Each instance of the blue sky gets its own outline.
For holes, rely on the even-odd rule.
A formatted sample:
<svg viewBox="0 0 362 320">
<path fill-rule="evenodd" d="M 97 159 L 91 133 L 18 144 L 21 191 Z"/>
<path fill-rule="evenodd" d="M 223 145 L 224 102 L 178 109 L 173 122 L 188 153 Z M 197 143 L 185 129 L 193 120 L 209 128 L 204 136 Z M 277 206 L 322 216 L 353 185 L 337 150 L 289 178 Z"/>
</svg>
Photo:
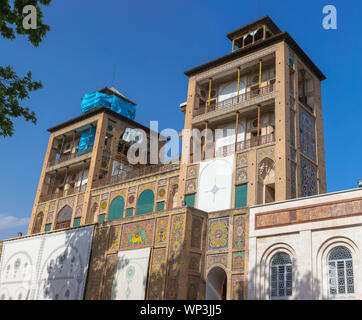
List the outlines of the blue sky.
<svg viewBox="0 0 362 320">
<path fill-rule="evenodd" d="M 66 1 L 54 0 L 52 4 L 44 9 L 45 21 L 52 29 L 39 47 L 35 49 L 22 35 L 13 41 L 0 38 L 0 60 L 2 66 L 11 65 L 20 75 L 32 70 L 34 79 L 43 81 L 44 88 L 35 93 L 22 105 L 31 107 L 37 114 L 39 124 L 35 126 L 22 120 L 15 121 L 17 131 L 13 137 L 0 140 L 1 155 L 0 160 L 0 239 L 16 236 L 17 231 L 26 232 L 28 220 L 30 216 L 48 140 L 48 128 L 79 115 L 81 98 L 86 93 L 111 85 L 115 69 L 113 86 L 137 103 L 137 121 L 148 126 L 150 120 L 159 120 L 160 129 L 167 128 L 182 130 L 184 119 L 178 105 L 186 99 L 188 83 L 184 71 L 230 52 L 231 44 L 225 34 L 266 15 L 270 16 L 282 31 L 288 31 L 291 35 L 328 78 L 322 85 L 328 192 L 356 188 L 356 180 L 362 177 L 361 119 L 362 115 L 360 74 L 362 70 L 361 1 L 321 0 L 287 1 L 283 0 L 259 1 L 179 0 L 130 1 L 108 0 Z M 322 26 L 322 8 L 329 4 L 336 5 L 338 16 L 338 30 L 324 30 Z"/>
</svg>

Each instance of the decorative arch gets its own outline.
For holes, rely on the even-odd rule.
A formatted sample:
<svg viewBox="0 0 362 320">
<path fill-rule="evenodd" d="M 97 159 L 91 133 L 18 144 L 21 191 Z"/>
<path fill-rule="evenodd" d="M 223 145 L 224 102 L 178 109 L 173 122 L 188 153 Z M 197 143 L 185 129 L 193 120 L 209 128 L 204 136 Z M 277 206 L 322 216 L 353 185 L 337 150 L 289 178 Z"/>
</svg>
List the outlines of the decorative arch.
<svg viewBox="0 0 362 320">
<path fill-rule="evenodd" d="M 178 184 L 174 184 L 170 187 L 170 191 L 168 203 L 168 209 L 172 209 L 177 207 L 178 197 Z"/>
<path fill-rule="evenodd" d="M 42 232 L 41 231 L 41 228 L 43 223 L 44 213 L 41 211 L 36 215 L 33 227 L 33 231 L 32 232 L 33 234 Z"/>
<path fill-rule="evenodd" d="M 123 218 L 125 203 L 125 201 L 123 197 L 121 196 L 117 196 L 111 202 L 108 214 L 108 218 L 109 222 L 111 220 L 119 219 Z"/>
<path fill-rule="evenodd" d="M 143 191 L 139 197 L 137 203 L 137 208 L 136 215 L 137 215 L 154 212 L 153 211 L 155 198 L 154 193 L 151 189 L 146 189 L 148 190 Z"/>
<path fill-rule="evenodd" d="M 260 294 L 260 299 L 270 299 L 271 297 L 270 293 L 271 289 L 269 280 L 271 275 L 270 272 L 270 266 L 275 255 L 279 253 L 284 253 L 290 256 L 291 262 L 292 260 L 292 265 L 297 266 L 295 258 L 296 254 L 294 249 L 289 245 L 285 243 L 276 243 L 267 248 L 261 257 L 260 262 L 260 266 L 256 273 L 260 272 L 260 276 L 257 275 L 255 276 L 260 278 L 259 288 L 256 289 Z M 293 268 L 292 273 L 292 287 L 295 288 L 295 268 Z M 295 291 L 294 289 L 290 298 L 293 299 L 295 296 Z"/>
<path fill-rule="evenodd" d="M 208 272 L 206 282 L 206 288 L 205 299 L 208 300 L 226 300 L 227 286 L 227 275 L 225 271 L 222 267 L 218 266 L 214 267 Z"/>
<path fill-rule="evenodd" d="M 258 166 L 259 176 L 262 180 L 269 180 L 274 179 L 274 175 L 275 161 L 268 157 L 265 157 L 259 164 Z"/>
<path fill-rule="evenodd" d="M 274 160 L 266 156 L 258 165 L 258 179 L 257 184 L 258 182 L 257 193 L 257 204 L 261 204 L 273 202 L 275 201 L 275 164 Z"/>
<path fill-rule="evenodd" d="M 329 293 L 328 274 L 328 259 L 330 254 L 335 248 L 339 247 L 343 247 L 347 248 L 350 252 L 352 256 L 353 262 L 353 269 L 358 271 L 361 267 L 359 262 L 360 260 L 360 255 L 358 247 L 354 241 L 346 237 L 342 236 L 337 236 L 328 239 L 322 243 L 317 252 L 316 263 L 315 270 L 316 268 L 316 281 L 314 281 L 315 285 L 313 289 L 318 299 L 327 299 L 331 298 Z M 354 281 L 354 291 L 357 296 L 360 291 L 360 286 L 359 281 Z M 357 272 L 355 276 L 357 280 L 358 278 Z"/>
<path fill-rule="evenodd" d="M 71 223 L 72 215 L 73 211 L 71 207 L 67 205 L 60 210 L 57 216 L 55 228 L 55 230 L 66 228 L 69 228 Z"/>
</svg>

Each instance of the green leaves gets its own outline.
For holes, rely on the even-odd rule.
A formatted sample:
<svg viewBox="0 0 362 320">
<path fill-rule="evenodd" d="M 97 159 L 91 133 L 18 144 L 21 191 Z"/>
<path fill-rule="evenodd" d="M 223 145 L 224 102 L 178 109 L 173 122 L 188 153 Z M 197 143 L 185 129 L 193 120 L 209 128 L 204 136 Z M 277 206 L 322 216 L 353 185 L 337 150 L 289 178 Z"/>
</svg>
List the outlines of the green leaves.
<svg viewBox="0 0 362 320">
<path fill-rule="evenodd" d="M 24 117 L 25 121 L 30 121 L 36 125 L 37 120 L 35 116 L 35 113 L 30 111 L 29 108 L 25 108 L 21 107 L 19 102 L 29 97 L 29 92 L 42 88 L 42 83 L 38 81 L 32 81 L 31 72 L 28 72 L 27 76 L 19 78 L 9 65 L 6 68 L 0 67 L 0 136 L 6 137 L 7 136 L 12 136 L 14 132 L 14 128 L 12 118 Z"/>
<path fill-rule="evenodd" d="M 26 35 L 28 36 L 28 39 L 36 48 L 42 40 L 46 35 L 50 28 L 49 26 L 43 23 L 43 14 L 38 4 L 45 5 L 49 5 L 52 0 L 16 0 L 12 1 L 12 5 L 8 2 L 11 0 L 0 0 L 0 33 L 4 38 L 11 39 L 15 39 L 15 34 Z M 37 29 L 24 29 L 23 24 L 23 20 L 26 15 L 27 14 L 23 14 L 23 8 L 28 5 L 36 7 L 37 15 L 36 13 Z"/>
<path fill-rule="evenodd" d="M 0 0 L 0 35 L 7 39 L 15 39 L 16 35 L 27 35 L 30 41 L 36 48 L 46 35 L 50 28 L 49 26 L 43 23 L 43 15 L 39 5 L 49 5 L 52 0 Z M 34 113 L 28 108 L 20 107 L 20 101 L 29 98 L 29 92 L 42 88 L 42 83 L 39 81 L 32 81 L 31 71 L 25 77 L 19 77 L 10 66 L 4 67 L 0 67 L 0 137 L 12 136 L 14 132 L 13 118 L 23 117 L 25 120 L 36 124 L 37 120 Z M 23 27 L 24 18 L 28 15 L 23 13 L 23 8 L 28 5 L 36 7 L 36 29 L 27 29 Z"/>
</svg>

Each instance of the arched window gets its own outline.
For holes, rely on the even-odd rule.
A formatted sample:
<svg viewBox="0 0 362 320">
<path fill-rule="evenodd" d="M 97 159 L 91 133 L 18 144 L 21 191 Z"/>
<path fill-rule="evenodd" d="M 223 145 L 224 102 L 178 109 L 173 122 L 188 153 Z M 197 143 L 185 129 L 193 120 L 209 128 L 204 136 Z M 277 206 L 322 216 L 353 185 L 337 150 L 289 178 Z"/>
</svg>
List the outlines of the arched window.
<svg viewBox="0 0 362 320">
<path fill-rule="evenodd" d="M 108 216 L 108 220 L 112 220 L 124 218 L 123 217 L 125 203 L 124 198 L 120 196 L 117 196 L 117 197 L 113 199 L 110 206 Z"/>
<path fill-rule="evenodd" d="M 136 215 L 144 214 L 153 212 L 154 202 L 155 199 L 154 194 L 152 190 L 149 189 L 142 192 L 138 199 Z"/>
<path fill-rule="evenodd" d="M 350 296 L 354 294 L 354 284 L 353 263 L 352 254 L 347 248 L 342 246 L 338 246 L 331 250 L 329 254 L 327 263 L 328 265 L 328 275 L 329 295 L 333 297 Z"/>
<path fill-rule="evenodd" d="M 32 232 L 33 234 L 41 232 L 42 222 L 43 224 L 43 219 L 44 215 L 43 212 L 41 212 L 36 215 L 33 227 L 33 232 Z"/>
<path fill-rule="evenodd" d="M 280 252 L 275 254 L 271 261 L 270 268 L 270 295 L 272 299 L 276 299 L 285 298 L 292 296 L 292 262 L 290 256 L 286 253 Z"/>
<path fill-rule="evenodd" d="M 58 214 L 55 227 L 55 230 L 60 229 L 67 228 L 71 227 L 70 226 L 72 215 L 72 208 L 69 206 L 67 205 L 63 207 Z"/>
</svg>

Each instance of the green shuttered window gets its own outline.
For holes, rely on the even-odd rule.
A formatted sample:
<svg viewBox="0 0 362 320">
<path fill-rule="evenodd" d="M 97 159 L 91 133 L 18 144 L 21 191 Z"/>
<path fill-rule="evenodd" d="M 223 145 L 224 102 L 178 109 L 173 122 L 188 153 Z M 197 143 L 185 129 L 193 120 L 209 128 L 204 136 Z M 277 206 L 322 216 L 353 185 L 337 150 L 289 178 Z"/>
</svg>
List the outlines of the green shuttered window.
<svg viewBox="0 0 362 320">
<path fill-rule="evenodd" d="M 243 185 L 236 186 L 235 193 L 235 208 L 243 207 L 247 206 L 247 184 L 241 184 Z"/>
<path fill-rule="evenodd" d="M 186 195 L 184 198 L 185 204 L 190 207 L 194 207 L 195 205 L 195 194 L 191 194 L 193 195 Z"/>
</svg>

